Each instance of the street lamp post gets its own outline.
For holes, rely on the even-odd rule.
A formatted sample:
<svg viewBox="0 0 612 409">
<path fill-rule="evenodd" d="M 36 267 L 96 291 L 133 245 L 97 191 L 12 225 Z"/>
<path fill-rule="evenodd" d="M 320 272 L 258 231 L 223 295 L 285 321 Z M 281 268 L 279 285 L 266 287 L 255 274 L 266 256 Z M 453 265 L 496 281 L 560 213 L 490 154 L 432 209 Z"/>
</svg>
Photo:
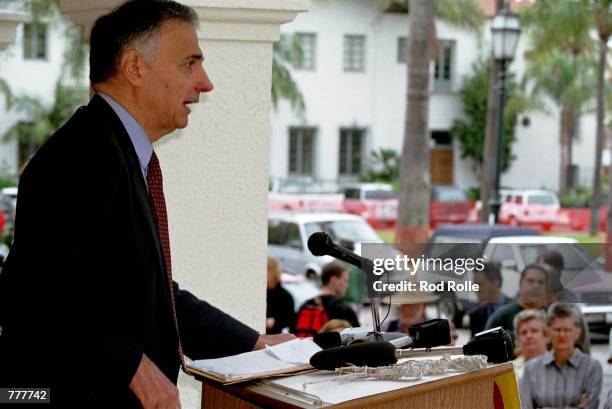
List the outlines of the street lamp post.
<svg viewBox="0 0 612 409">
<path fill-rule="evenodd" d="M 496 147 L 495 176 L 494 181 L 494 190 L 490 207 L 495 223 L 499 223 L 499 211 L 501 206 L 500 185 L 501 166 L 503 157 L 503 140 L 504 112 L 506 92 L 506 69 L 508 62 L 513 59 L 520 35 L 520 22 L 518 16 L 507 9 L 503 9 L 498 12 L 492 22 L 491 27 L 493 46 L 494 59 L 499 62 L 499 81 L 497 89 L 498 93 Z"/>
</svg>

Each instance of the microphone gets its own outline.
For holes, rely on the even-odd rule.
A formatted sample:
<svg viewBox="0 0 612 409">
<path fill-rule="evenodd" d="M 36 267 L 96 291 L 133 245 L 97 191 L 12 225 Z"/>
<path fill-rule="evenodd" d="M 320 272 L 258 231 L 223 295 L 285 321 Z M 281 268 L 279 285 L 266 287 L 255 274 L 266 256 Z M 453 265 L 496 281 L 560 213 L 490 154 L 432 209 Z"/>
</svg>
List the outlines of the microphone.
<svg viewBox="0 0 612 409">
<path fill-rule="evenodd" d="M 510 333 L 504 329 L 499 327 L 479 334 L 462 347 L 443 347 L 432 349 L 414 349 L 408 350 L 396 349 L 394 345 L 389 342 L 367 342 L 329 348 L 318 352 L 311 357 L 310 364 L 317 369 L 333 370 L 350 365 L 361 366 L 383 366 L 395 364 L 399 358 L 422 357 L 446 355 L 485 355 L 489 363 L 501 363 L 510 361 L 514 358 L 513 354 L 514 346 Z"/>
<path fill-rule="evenodd" d="M 347 346 L 342 346 L 334 347 L 317 352 L 310 358 L 310 364 L 317 369 L 332 370 L 349 365 L 364 366 L 371 366 L 373 367 L 393 364 L 397 362 L 396 349 L 390 342 L 378 341 L 380 342 L 372 342 L 358 343 Z"/>
<path fill-rule="evenodd" d="M 431 349 L 426 348 L 406 350 L 397 350 L 397 358 L 403 358 L 433 356 L 438 356 L 447 354 L 454 355 L 486 355 L 489 363 L 500 363 L 507 362 L 514 359 L 514 344 L 510 332 L 501 327 L 496 328 L 476 334 L 476 336 L 462 347 L 442 347 Z"/>
<path fill-rule="evenodd" d="M 353 265 L 367 272 L 371 272 L 373 267 L 373 262 L 366 258 L 364 258 L 349 250 L 339 245 L 332 240 L 329 235 L 323 232 L 315 232 L 309 238 L 307 244 L 309 251 L 315 256 L 319 256 L 328 255 Z"/>
<path fill-rule="evenodd" d="M 365 331 L 357 333 L 348 331 L 323 333 L 314 335 L 313 341 L 322 348 L 325 349 L 342 345 L 351 345 L 358 342 L 387 341 L 391 342 L 396 348 L 430 348 L 443 345 L 447 345 L 451 342 L 450 335 L 450 326 L 448 321 L 444 319 L 433 319 L 420 324 L 416 324 L 410 327 L 408 335 L 400 333 L 383 333 L 378 335 Z"/>
</svg>

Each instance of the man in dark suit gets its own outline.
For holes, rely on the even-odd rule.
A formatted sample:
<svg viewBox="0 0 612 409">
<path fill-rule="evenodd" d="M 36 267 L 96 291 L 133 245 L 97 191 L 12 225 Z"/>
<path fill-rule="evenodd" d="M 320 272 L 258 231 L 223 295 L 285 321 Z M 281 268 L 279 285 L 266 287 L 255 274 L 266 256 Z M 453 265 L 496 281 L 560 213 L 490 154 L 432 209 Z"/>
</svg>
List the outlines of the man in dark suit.
<svg viewBox="0 0 612 409">
<path fill-rule="evenodd" d="M 470 320 L 470 328 L 472 336 L 484 330 L 487 320 L 495 311 L 504 305 L 509 301 L 501 292 L 503 280 L 499 266 L 494 263 L 484 263 L 484 268 L 481 270 L 473 270 L 474 284 L 478 284 L 479 290 L 476 295 L 479 303 L 469 312 Z"/>
<path fill-rule="evenodd" d="M 192 9 L 171 1 L 130 1 L 97 21 L 91 33 L 90 78 L 96 95 L 50 138 L 29 163 L 20 180 L 15 240 L 0 277 L 0 387 L 51 387 L 51 404 L 58 407 L 171 408 L 180 407 L 176 382 L 184 354 L 193 360 L 235 354 L 291 339 L 289 335 L 262 335 L 179 287 L 173 280 L 161 170 L 151 143 L 174 130 L 188 125 L 189 104 L 197 102 L 200 93 L 211 91 L 213 87 L 203 67 L 203 55 L 194 29 L 198 19 Z M 57 185 L 66 187 L 58 195 Z"/>
</svg>

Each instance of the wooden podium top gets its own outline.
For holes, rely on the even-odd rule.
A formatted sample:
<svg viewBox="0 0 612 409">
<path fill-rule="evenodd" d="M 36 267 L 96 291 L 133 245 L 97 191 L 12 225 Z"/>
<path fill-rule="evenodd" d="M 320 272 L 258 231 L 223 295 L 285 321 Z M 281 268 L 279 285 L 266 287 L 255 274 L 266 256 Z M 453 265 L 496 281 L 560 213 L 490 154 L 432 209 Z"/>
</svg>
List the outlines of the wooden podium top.
<svg viewBox="0 0 612 409">
<path fill-rule="evenodd" d="M 424 409 L 437 409 L 446 407 L 471 409 L 483 407 L 483 403 L 488 402 L 488 407 L 493 407 L 493 380 L 498 376 L 513 372 L 513 363 L 504 363 L 468 373 L 450 373 L 440 376 L 427 376 L 419 381 L 393 381 L 363 380 L 343 382 L 324 382 L 325 387 L 304 389 L 301 385 L 307 381 L 333 378 L 332 372 L 316 371 L 312 373 L 235 385 L 223 386 L 208 379 L 198 378 L 203 381 L 203 395 L 202 408 L 238 408 L 242 409 L 261 408 L 275 408 L 298 409 L 329 407 L 346 409 L 361 408 L 384 408 L 389 409 L 404 408 L 408 405 Z M 339 394 L 345 397 L 339 399 Z"/>
</svg>

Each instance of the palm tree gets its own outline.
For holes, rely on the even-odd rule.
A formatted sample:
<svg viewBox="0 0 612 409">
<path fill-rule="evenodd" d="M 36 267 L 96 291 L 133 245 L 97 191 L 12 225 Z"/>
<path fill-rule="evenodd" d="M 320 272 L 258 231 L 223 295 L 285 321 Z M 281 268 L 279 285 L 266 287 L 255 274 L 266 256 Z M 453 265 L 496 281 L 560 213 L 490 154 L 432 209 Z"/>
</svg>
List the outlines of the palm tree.
<svg viewBox="0 0 612 409">
<path fill-rule="evenodd" d="M 274 43 L 273 48 L 272 81 L 271 96 L 274 109 L 276 109 L 280 99 L 287 99 L 294 110 L 301 116 L 305 110 L 305 102 L 298 86 L 293 79 L 291 73 L 290 66 L 292 62 L 297 60 L 301 54 L 302 50 L 296 36 L 282 33 L 280 37 L 280 40 Z"/>
<path fill-rule="evenodd" d="M 452 25 L 480 31 L 485 18 L 483 11 L 476 3 L 470 0 L 410 0 L 407 8 L 410 12 L 410 38 L 408 42 L 407 99 L 403 146 L 400 167 L 399 205 L 396 232 L 396 243 L 401 246 L 413 243 L 425 243 L 429 238 L 429 207 L 430 189 L 429 166 L 429 146 L 430 140 L 428 124 L 429 86 L 429 64 L 436 54 L 435 16 Z M 395 1 L 390 5 L 396 10 L 406 7 L 406 3 Z"/>
<path fill-rule="evenodd" d="M 434 10 L 432 2 L 428 0 L 410 0 L 411 21 L 410 28 L 408 78 L 405 132 L 400 169 L 399 203 L 396 238 L 396 245 L 407 246 L 414 243 L 426 243 L 429 237 L 429 203 L 430 195 L 428 110 L 429 98 L 429 66 L 431 55 L 430 46 L 435 36 L 432 23 Z"/>
<path fill-rule="evenodd" d="M 56 84 L 53 104 L 49 107 L 45 106 L 38 97 L 28 95 L 14 96 L 13 101 L 14 111 L 24 113 L 26 120 L 17 122 L 4 133 L 3 137 L 4 143 L 16 139 L 19 145 L 19 163 L 20 169 L 44 142 L 73 114 L 76 108 L 86 102 L 88 98 L 88 90 L 84 88 L 70 88 L 64 87 L 59 80 Z"/>
<path fill-rule="evenodd" d="M 582 0 L 541 0 L 533 6 L 525 9 L 521 14 L 524 24 L 528 29 L 531 45 L 531 49 L 524 55 L 534 68 L 530 71 L 538 77 L 538 72 L 547 72 L 546 65 L 558 61 L 562 66 L 556 67 L 549 67 L 564 83 L 556 91 L 550 86 L 540 87 L 561 107 L 561 117 L 560 144 L 561 148 L 560 163 L 559 192 L 561 196 L 568 195 L 570 188 L 570 180 L 572 149 L 572 142 L 576 129 L 578 118 L 582 111 L 582 106 L 588 98 L 584 95 L 585 87 L 581 84 L 571 84 L 571 82 L 582 82 L 581 73 L 578 66 L 585 64 L 579 61 L 582 55 L 593 47 L 593 42 L 589 34 L 590 25 L 586 3 Z M 541 82 L 547 83 L 548 79 L 540 77 Z"/>
<path fill-rule="evenodd" d="M 605 88 L 605 78 L 607 51 L 608 47 L 607 44 L 612 32 L 612 0 L 584 0 L 590 8 L 592 21 L 597 29 L 599 41 L 599 56 L 597 78 L 597 88 L 596 129 L 596 138 L 595 161 L 592 190 L 593 196 L 591 203 L 591 235 L 596 236 L 599 232 L 599 208 L 601 192 L 601 158 L 603 147 L 604 136 Z M 608 239 L 612 238 L 612 213 L 608 213 L 608 222 L 607 235 Z M 611 201 L 607 207 L 610 208 Z"/>
<path fill-rule="evenodd" d="M 560 168 L 560 193 L 562 197 L 568 193 L 570 168 L 572 153 L 572 141 L 576 136 L 579 117 L 588 110 L 593 108 L 589 106 L 595 89 L 595 66 L 593 58 L 587 54 L 573 56 L 573 58 L 568 59 L 568 55 L 560 51 L 551 51 L 541 56 L 527 67 L 527 74 L 533 83 L 533 88 L 532 92 L 534 96 L 541 95 L 548 97 L 559 108 L 560 114 L 559 118 L 560 132 L 559 137 L 561 149 Z"/>
</svg>

